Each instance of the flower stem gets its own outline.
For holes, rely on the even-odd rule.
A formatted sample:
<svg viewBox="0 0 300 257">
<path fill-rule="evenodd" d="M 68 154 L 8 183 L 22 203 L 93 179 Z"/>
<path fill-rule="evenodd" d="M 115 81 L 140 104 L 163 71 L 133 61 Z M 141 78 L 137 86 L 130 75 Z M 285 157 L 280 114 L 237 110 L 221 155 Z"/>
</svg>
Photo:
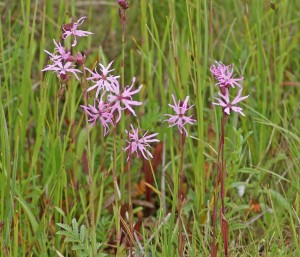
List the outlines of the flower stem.
<svg viewBox="0 0 300 257">
<path fill-rule="evenodd" d="M 97 255 L 96 240 L 95 218 L 94 195 L 93 188 L 94 186 L 92 173 L 91 168 L 91 148 L 90 137 L 88 119 L 88 115 L 85 111 L 85 118 L 87 130 L 87 141 L 88 145 L 87 156 L 88 162 L 87 160 L 89 182 L 90 196 L 89 194 L 90 209 L 89 213 L 91 226 L 91 234 L 92 252 L 94 257 L 98 256 Z M 82 66 L 83 72 L 83 82 L 84 88 L 83 97 L 85 106 L 87 106 L 87 84 L 85 66 L 83 62 Z"/>
<path fill-rule="evenodd" d="M 183 188 L 182 189 L 184 182 L 183 163 L 184 159 L 184 149 L 185 141 L 186 137 L 184 133 L 181 136 L 181 154 L 180 165 L 179 176 L 178 183 L 179 181 L 178 200 L 178 231 L 179 229 L 178 238 L 178 249 L 180 257 L 183 257 L 184 255 L 184 238 L 182 232 L 181 217 L 181 213 L 183 202 L 184 195 Z"/>
<path fill-rule="evenodd" d="M 122 86 L 126 86 L 124 84 L 125 66 L 125 43 L 126 27 L 126 12 L 124 9 L 123 13 L 124 11 L 124 18 L 121 18 L 122 24 L 122 57 L 121 70 Z"/>
<path fill-rule="evenodd" d="M 226 165 L 224 157 L 224 153 L 225 131 L 225 127 L 227 120 L 228 115 L 225 113 L 223 113 L 221 124 L 221 133 L 219 141 L 218 150 L 218 159 L 217 161 L 218 173 L 215 177 L 214 194 L 214 203 L 212 215 L 213 230 L 212 231 L 213 241 L 211 247 L 211 257 L 217 257 L 217 253 L 218 249 L 216 229 L 217 225 L 217 215 L 218 197 L 219 185 L 220 187 L 221 209 L 220 211 L 221 229 L 223 239 L 225 255 L 227 257 L 228 255 L 228 224 L 225 218 L 225 205 L 224 201 L 225 195 L 225 189 L 226 169 Z"/>
<path fill-rule="evenodd" d="M 227 221 L 225 217 L 225 205 L 224 201 L 225 195 L 225 189 L 226 169 L 226 165 L 224 157 L 224 151 L 225 131 L 224 133 L 226 122 L 228 117 L 226 113 L 223 113 L 223 115 L 221 127 L 221 147 L 219 155 L 221 155 L 221 164 L 219 159 L 220 166 L 219 164 L 220 169 L 219 174 L 220 172 L 220 187 L 221 207 L 220 217 L 221 223 L 221 230 L 223 239 L 225 255 L 227 257 L 228 255 L 228 225 Z"/>
<path fill-rule="evenodd" d="M 129 229 L 132 236 L 133 234 L 133 210 L 132 205 L 131 184 L 131 156 L 129 153 L 129 159 L 127 163 L 128 181 L 128 195 L 129 201 L 128 199 L 129 205 L 128 203 L 129 220 Z M 130 257 L 132 256 L 132 242 L 130 242 Z"/>
<path fill-rule="evenodd" d="M 113 161 L 113 171 L 112 169 L 113 177 L 114 188 L 115 198 L 115 206 L 117 214 L 116 217 L 116 222 L 117 240 L 117 250 L 119 247 L 121 238 L 120 233 L 120 229 L 119 210 L 119 204 L 120 192 L 118 184 L 116 172 L 117 166 L 117 161 L 116 136 L 116 124 L 114 124 L 114 130 L 113 128 L 114 134 L 114 142 Z"/>
</svg>

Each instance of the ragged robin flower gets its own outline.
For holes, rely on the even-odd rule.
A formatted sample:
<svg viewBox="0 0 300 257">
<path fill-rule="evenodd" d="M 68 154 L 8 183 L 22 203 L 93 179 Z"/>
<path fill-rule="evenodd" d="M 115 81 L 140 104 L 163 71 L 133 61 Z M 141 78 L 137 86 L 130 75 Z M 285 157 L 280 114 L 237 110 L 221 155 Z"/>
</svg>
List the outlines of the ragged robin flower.
<svg viewBox="0 0 300 257">
<path fill-rule="evenodd" d="M 62 26 L 63 33 L 62 37 L 64 40 L 70 36 L 72 35 L 74 36 L 74 40 L 72 45 L 73 47 L 76 46 L 77 42 L 77 38 L 75 37 L 85 37 L 94 33 L 86 31 L 80 30 L 78 30 L 78 26 L 82 25 L 84 21 L 87 17 L 81 17 L 77 22 L 73 22 L 66 24 Z"/>
<path fill-rule="evenodd" d="M 148 136 L 148 131 L 146 131 L 142 136 L 138 136 L 141 131 L 138 129 L 134 129 L 133 125 L 129 125 L 131 126 L 131 132 L 130 132 L 126 130 L 125 131 L 128 136 L 128 140 L 125 141 L 128 143 L 125 149 L 123 150 L 128 152 L 128 156 L 127 161 L 128 161 L 132 154 L 136 153 L 138 157 L 140 153 L 147 161 L 149 157 L 154 158 L 149 150 L 151 147 L 149 143 L 158 142 L 159 142 L 159 140 L 155 138 L 158 134 L 159 133 L 149 134 Z"/>
<path fill-rule="evenodd" d="M 248 97 L 249 95 L 241 97 L 242 89 L 242 88 L 238 91 L 238 95 L 234 98 L 234 100 L 230 102 L 229 95 L 229 89 L 227 88 L 225 88 L 225 94 L 223 94 L 220 92 L 218 92 L 218 93 L 221 98 L 215 98 L 218 102 L 219 103 L 215 103 L 213 102 L 214 105 L 218 105 L 222 107 L 223 107 L 223 111 L 228 115 L 230 114 L 231 110 L 235 112 L 239 113 L 243 116 L 245 116 L 243 112 L 241 107 L 235 106 L 237 104 Z"/>
<path fill-rule="evenodd" d="M 234 64 L 226 66 L 221 62 L 216 62 L 217 66 L 215 65 L 211 65 L 210 70 L 211 72 L 215 77 L 218 81 L 217 85 L 221 88 L 226 87 L 228 88 L 230 86 L 234 88 L 236 86 L 240 88 L 242 88 L 241 84 L 238 82 L 241 81 L 244 79 L 243 77 L 239 78 L 235 78 L 233 72 L 234 68 Z"/>
<path fill-rule="evenodd" d="M 89 117 L 88 121 L 92 123 L 91 126 L 95 124 L 97 120 L 99 120 L 104 129 L 104 137 L 109 131 L 109 124 L 113 125 L 113 115 L 111 114 L 109 104 L 102 101 L 102 96 L 100 100 L 99 100 L 95 98 L 94 101 L 94 105 L 90 105 L 86 106 L 82 105 L 81 106 Z"/>
<path fill-rule="evenodd" d="M 76 69 L 74 64 L 70 62 L 67 62 L 63 64 L 61 61 L 57 61 L 52 64 L 46 66 L 42 71 L 53 71 L 57 73 L 57 77 L 58 77 L 63 81 L 65 81 L 69 79 L 68 73 L 72 73 L 78 81 L 79 79 L 77 73 L 82 73 L 80 70 Z"/>
<path fill-rule="evenodd" d="M 175 97 L 172 93 L 172 97 L 174 104 L 174 105 L 169 104 L 170 107 L 174 110 L 175 114 L 173 115 L 169 114 L 165 114 L 165 116 L 169 116 L 169 119 L 168 119 L 163 122 L 167 122 L 169 123 L 169 127 L 177 126 L 178 129 L 181 134 L 185 133 L 185 136 L 188 136 L 188 133 L 185 127 L 186 124 L 193 124 L 197 121 L 194 119 L 192 119 L 192 116 L 187 116 L 187 112 L 193 107 L 193 105 L 189 106 L 188 105 L 189 96 L 188 95 L 182 103 L 180 100 L 177 103 Z"/>
<path fill-rule="evenodd" d="M 114 76 L 109 74 L 110 72 L 114 70 L 115 69 L 110 69 L 111 65 L 112 65 L 113 61 L 109 63 L 107 67 L 106 68 L 103 64 L 99 63 L 99 66 L 101 67 L 101 71 L 100 75 L 95 67 L 95 71 L 91 71 L 90 69 L 86 68 L 91 74 L 91 77 L 87 78 L 87 80 L 89 80 L 93 82 L 94 84 L 87 90 L 88 92 L 97 88 L 96 94 L 95 97 L 98 97 L 102 89 L 106 91 L 110 91 L 111 87 L 111 84 L 118 84 L 118 80 L 117 79 L 121 76 Z"/>
<path fill-rule="evenodd" d="M 137 106 L 142 105 L 142 102 L 140 102 L 132 100 L 132 97 L 140 91 L 142 87 L 142 85 L 140 85 L 138 89 L 134 90 L 132 90 L 136 79 L 134 78 L 133 78 L 131 86 L 128 86 L 124 88 L 120 89 L 119 81 L 118 83 L 112 83 L 111 86 L 108 97 L 108 100 L 111 104 L 112 112 L 116 112 L 118 113 L 118 117 L 116 121 L 118 123 L 121 117 L 121 111 L 123 110 L 127 110 L 131 112 L 135 117 L 137 115 L 136 114 L 132 107 L 133 106 Z"/>
</svg>

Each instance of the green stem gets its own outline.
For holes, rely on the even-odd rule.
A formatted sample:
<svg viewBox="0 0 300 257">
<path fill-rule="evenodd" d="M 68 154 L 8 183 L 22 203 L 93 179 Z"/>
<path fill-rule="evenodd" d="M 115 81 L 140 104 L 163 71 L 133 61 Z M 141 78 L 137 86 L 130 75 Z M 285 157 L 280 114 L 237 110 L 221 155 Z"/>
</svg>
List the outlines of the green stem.
<svg viewBox="0 0 300 257">
<path fill-rule="evenodd" d="M 88 115 L 85 111 L 85 117 L 87 132 L 87 144 L 88 142 L 87 157 L 88 161 L 87 162 L 88 168 L 89 186 L 90 192 L 89 196 L 90 208 L 89 214 L 90 218 L 91 231 L 92 251 L 93 257 L 97 257 L 96 239 L 95 218 L 94 194 L 93 190 L 93 186 L 94 186 L 92 173 L 91 168 L 91 150 L 90 135 L 88 119 Z M 86 73 L 84 64 L 82 64 L 83 74 L 84 81 L 83 79 L 84 90 L 83 94 L 84 104 L 86 106 L 88 105 L 87 96 L 87 86 Z"/>
</svg>

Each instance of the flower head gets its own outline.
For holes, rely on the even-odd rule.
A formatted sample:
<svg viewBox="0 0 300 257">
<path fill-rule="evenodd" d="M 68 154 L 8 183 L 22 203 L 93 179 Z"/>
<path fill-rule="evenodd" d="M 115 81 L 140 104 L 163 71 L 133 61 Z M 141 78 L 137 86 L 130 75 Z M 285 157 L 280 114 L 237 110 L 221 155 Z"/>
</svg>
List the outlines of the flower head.
<svg viewBox="0 0 300 257">
<path fill-rule="evenodd" d="M 178 128 L 181 134 L 185 133 L 186 136 L 188 136 L 188 133 L 185 127 L 185 124 L 192 124 L 196 122 L 196 120 L 191 118 L 193 116 L 188 116 L 186 115 L 187 111 L 193 107 L 193 104 L 192 106 L 188 106 L 188 104 L 189 96 L 186 97 L 183 103 L 179 100 L 177 103 L 175 97 L 172 93 L 172 97 L 174 104 L 174 105 L 169 104 L 170 107 L 174 109 L 175 115 L 165 114 L 165 116 L 169 116 L 169 119 L 168 119 L 163 122 L 167 122 L 169 123 L 169 127 L 175 126 L 175 124 Z"/>
<path fill-rule="evenodd" d="M 113 116 L 110 111 L 108 103 L 104 103 L 102 100 L 102 98 L 99 100 L 95 98 L 93 107 L 92 105 L 90 105 L 86 106 L 82 105 L 81 106 L 89 117 L 88 121 L 93 123 L 91 125 L 92 127 L 99 118 L 99 120 L 104 129 L 104 137 L 109 131 L 109 124 L 113 124 L 112 117 L 113 119 Z"/>
<path fill-rule="evenodd" d="M 72 62 L 67 62 L 63 64 L 61 61 L 55 61 L 53 64 L 49 65 L 48 65 L 41 71 L 52 71 L 56 72 L 58 77 L 63 81 L 68 79 L 67 73 L 72 73 L 75 77 L 78 81 L 79 79 L 77 73 L 81 73 L 81 71 L 77 69 L 74 68 L 74 64 L 70 63 Z"/>
<path fill-rule="evenodd" d="M 118 117 L 116 121 L 117 122 L 120 120 L 121 116 L 121 111 L 126 109 L 131 112 L 135 117 L 136 115 L 132 107 L 133 106 L 138 106 L 142 104 L 142 102 L 140 102 L 132 100 L 132 97 L 141 90 L 142 86 L 142 85 L 137 89 L 136 90 L 132 90 L 136 79 L 134 78 L 133 78 L 131 86 L 124 87 L 121 92 L 120 90 L 120 86 L 118 82 L 116 83 L 112 83 L 110 89 L 110 93 L 108 96 L 108 100 L 112 105 L 112 112 L 118 111 Z"/>
<path fill-rule="evenodd" d="M 148 134 L 147 130 L 140 138 L 139 135 L 139 129 L 136 129 L 131 125 L 132 132 L 125 130 L 126 134 L 128 134 L 128 140 L 125 141 L 129 144 L 124 149 L 124 151 L 128 151 L 128 156 L 127 160 L 129 160 L 130 156 L 135 152 L 138 157 L 139 155 L 139 151 L 145 159 L 148 160 L 148 157 L 153 158 L 152 154 L 151 153 L 147 148 L 148 148 L 152 147 L 148 144 L 154 142 L 160 142 L 158 141 L 160 140 L 153 138 L 159 134 L 157 133 L 146 135 Z"/>
<path fill-rule="evenodd" d="M 118 3 L 121 8 L 125 10 L 129 8 L 129 5 L 127 1 L 125 0 L 118 0 Z"/>
<path fill-rule="evenodd" d="M 228 87 L 230 86 L 234 88 L 235 86 L 239 86 L 237 87 L 241 88 L 243 87 L 239 84 L 239 81 L 241 81 L 244 79 L 243 77 L 239 78 L 234 78 L 233 70 L 234 68 L 234 64 L 226 66 L 222 63 L 220 62 L 216 62 L 217 66 L 213 65 L 211 65 L 210 70 L 211 72 L 215 77 L 218 81 L 219 82 L 215 85 L 219 85 L 222 89 L 222 87 Z"/>
<path fill-rule="evenodd" d="M 105 89 L 103 90 L 110 91 L 110 85 L 112 84 L 116 84 L 118 83 L 117 79 L 121 76 L 117 76 L 109 75 L 110 72 L 114 70 L 115 69 L 111 69 L 110 71 L 110 66 L 112 65 L 113 61 L 109 63 L 107 67 L 99 63 L 99 65 L 101 68 L 101 74 L 98 73 L 96 68 L 94 72 L 87 68 L 85 69 L 87 70 L 91 73 L 91 77 L 90 77 L 86 80 L 89 80 L 95 83 L 94 85 L 93 85 L 87 90 L 88 92 L 96 88 L 98 88 L 97 89 L 95 97 L 98 97 L 99 93 L 100 95 L 100 90 Z"/>
<path fill-rule="evenodd" d="M 46 50 L 43 50 L 50 56 L 50 60 L 54 62 L 59 61 L 68 61 L 73 58 L 72 57 L 70 51 L 68 51 L 62 46 L 60 42 L 57 43 L 53 38 L 53 41 L 56 47 L 54 49 L 54 53 L 51 53 Z"/>
<path fill-rule="evenodd" d="M 75 60 L 77 64 L 82 66 L 84 63 L 86 59 L 86 55 L 85 57 L 84 53 L 78 52 L 74 57 L 74 62 Z"/>
<path fill-rule="evenodd" d="M 224 96 L 221 92 L 218 93 L 221 98 L 215 98 L 218 102 L 219 103 L 215 103 L 213 102 L 214 105 L 218 105 L 223 107 L 224 112 L 229 115 L 231 111 L 231 110 L 235 112 L 239 113 L 244 116 L 245 116 L 243 112 L 241 107 L 235 106 L 236 104 L 245 99 L 248 98 L 249 95 L 241 97 L 242 89 L 242 88 L 238 91 L 238 95 L 236 96 L 232 102 L 230 102 L 229 97 L 229 92 L 228 88 L 225 88 L 225 92 Z"/>
<path fill-rule="evenodd" d="M 76 36 L 80 37 L 84 37 L 94 33 L 90 32 L 76 29 L 82 24 L 83 24 L 85 18 L 87 17 L 82 17 L 76 22 L 71 22 L 73 23 L 66 24 L 62 26 L 63 33 L 62 38 L 65 39 L 70 36 L 73 35 L 74 37 L 74 41 L 72 45 L 74 47 L 77 43 L 77 41 Z"/>
</svg>

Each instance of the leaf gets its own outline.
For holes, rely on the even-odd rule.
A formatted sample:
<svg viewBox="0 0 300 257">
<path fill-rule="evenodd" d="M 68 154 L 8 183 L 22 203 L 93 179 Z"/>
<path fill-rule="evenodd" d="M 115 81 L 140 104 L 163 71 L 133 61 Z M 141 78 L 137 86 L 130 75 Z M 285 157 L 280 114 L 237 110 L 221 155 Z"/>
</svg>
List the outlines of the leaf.
<svg viewBox="0 0 300 257">
<path fill-rule="evenodd" d="M 67 236 L 65 240 L 65 242 L 67 242 L 80 243 L 80 239 L 74 235 L 73 236 L 71 235 L 72 236 Z"/>
<path fill-rule="evenodd" d="M 268 190 L 273 200 L 280 206 L 286 209 L 287 211 L 291 212 L 291 206 L 289 202 L 278 192 L 272 189 L 270 189 Z"/>
<path fill-rule="evenodd" d="M 83 224 L 80 229 L 80 241 L 83 243 L 85 239 L 85 227 Z"/>
<path fill-rule="evenodd" d="M 55 210 L 59 213 L 64 217 L 65 217 L 65 212 L 60 208 L 56 206 L 54 206 Z"/>
<path fill-rule="evenodd" d="M 60 223 L 56 223 L 56 225 L 68 231 L 72 232 L 72 228 L 68 225 Z"/>
<path fill-rule="evenodd" d="M 82 244 L 77 244 L 73 245 L 71 249 L 75 251 L 80 251 L 78 250 L 82 251 L 85 251 L 85 249 Z"/>
<path fill-rule="evenodd" d="M 22 198 L 18 191 L 17 190 L 17 194 L 20 196 L 15 198 L 20 202 L 20 203 L 26 213 L 31 224 L 32 228 L 34 232 L 36 231 L 38 227 L 38 223 L 31 210 L 29 206 L 26 201 Z"/>
<path fill-rule="evenodd" d="M 59 257 L 64 257 L 59 251 L 55 249 L 56 252 Z"/>
<path fill-rule="evenodd" d="M 76 145 L 77 147 L 76 151 L 76 155 L 80 158 L 82 156 L 84 149 L 86 145 L 87 137 L 87 133 L 86 129 L 82 129 L 79 134 Z"/>
<path fill-rule="evenodd" d="M 237 171 L 240 173 L 254 174 L 258 174 L 261 172 L 252 168 L 242 168 Z"/>
<path fill-rule="evenodd" d="M 73 218 L 72 223 L 73 228 L 73 232 L 77 235 L 78 235 L 78 224 L 75 218 Z"/>
</svg>

